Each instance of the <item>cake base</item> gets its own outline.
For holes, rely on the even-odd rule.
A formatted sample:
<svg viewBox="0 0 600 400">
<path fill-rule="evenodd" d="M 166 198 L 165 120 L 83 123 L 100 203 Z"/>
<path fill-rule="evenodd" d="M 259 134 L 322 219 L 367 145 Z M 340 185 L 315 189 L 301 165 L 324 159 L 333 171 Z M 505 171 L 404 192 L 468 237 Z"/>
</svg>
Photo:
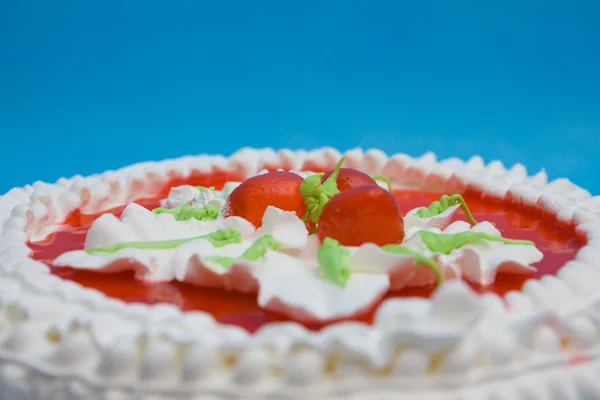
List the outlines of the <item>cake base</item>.
<svg viewBox="0 0 600 400">
<path fill-rule="evenodd" d="M 600 311 L 600 271 L 596 265 L 600 254 L 600 201 L 566 180 L 548 182 L 544 173 L 528 177 L 522 165 L 507 169 L 498 161 L 486 165 L 477 156 L 465 162 L 455 159 L 437 161 L 432 153 L 416 159 L 402 154 L 389 157 L 378 150 L 346 152 L 348 165 L 372 174 L 384 174 L 398 187 L 466 194 L 483 194 L 486 199 L 531 211 L 536 219 L 544 215 L 572 232 L 585 243 L 573 260 L 565 263 L 556 274 L 526 281 L 521 290 L 501 297 L 493 293 L 477 294 L 463 282 L 449 282 L 439 288 L 431 298 L 403 298 L 387 300 L 377 311 L 372 325 L 346 321 L 314 332 L 294 323 L 267 324 L 252 334 L 241 328 L 219 323 L 204 312 L 183 312 L 173 305 L 128 304 L 55 275 L 44 263 L 32 260 L 29 245 L 52 232 L 77 209 L 82 215 L 92 214 L 144 198 L 160 195 L 176 178 L 184 182 L 191 176 L 217 174 L 248 178 L 264 168 L 307 169 L 331 169 L 341 154 L 332 149 L 303 152 L 244 149 L 230 158 L 202 156 L 142 164 L 87 178 L 63 179 L 52 185 L 41 183 L 10 191 L 0 201 L 0 399 L 211 399 L 352 399 L 516 400 L 600 398 L 596 375 L 600 350 L 598 315 Z"/>
</svg>

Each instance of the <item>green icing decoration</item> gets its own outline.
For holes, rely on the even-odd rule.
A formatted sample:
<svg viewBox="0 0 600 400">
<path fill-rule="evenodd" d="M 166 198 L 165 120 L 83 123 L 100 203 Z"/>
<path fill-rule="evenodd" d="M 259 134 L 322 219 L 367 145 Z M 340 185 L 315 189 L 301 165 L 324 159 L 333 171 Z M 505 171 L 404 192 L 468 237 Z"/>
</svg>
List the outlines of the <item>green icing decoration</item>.
<svg viewBox="0 0 600 400">
<path fill-rule="evenodd" d="M 439 200 L 432 203 L 426 208 L 422 208 L 417 211 L 416 216 L 420 218 L 427 218 L 436 216 L 444 212 L 449 208 L 456 205 L 460 205 L 461 208 L 465 214 L 471 225 L 476 225 L 477 222 L 472 215 L 466 203 L 463 198 L 460 194 L 455 194 L 450 196 L 446 195 L 441 196 Z"/>
<path fill-rule="evenodd" d="M 183 205 L 171 209 L 164 207 L 159 207 L 152 210 L 152 213 L 157 214 L 161 214 L 165 213 L 170 214 L 176 216 L 185 206 L 190 207 L 187 203 Z"/>
<path fill-rule="evenodd" d="M 206 221 L 214 220 L 218 217 L 219 209 L 214 204 L 210 203 L 201 208 L 194 208 L 187 204 L 171 209 L 161 207 L 151 210 L 155 214 L 161 214 L 165 213 L 173 215 L 177 221 L 186 221 L 193 218 L 197 220 Z"/>
<path fill-rule="evenodd" d="M 376 181 L 379 181 L 384 182 L 387 186 L 389 192 L 393 192 L 391 182 L 386 176 L 382 175 L 373 175 L 370 177 Z"/>
<path fill-rule="evenodd" d="M 254 261 L 264 256 L 268 248 L 277 252 L 280 247 L 280 243 L 276 240 L 275 240 L 271 234 L 267 234 L 258 239 L 238 258 L 241 260 L 245 260 Z M 230 267 L 238 260 L 236 258 L 224 256 L 216 256 L 209 259 L 219 264 L 226 269 Z"/>
<path fill-rule="evenodd" d="M 208 259 L 218 264 L 224 268 L 224 269 L 228 269 L 229 268 L 234 264 L 236 260 L 234 257 L 223 256 L 217 255 L 219 256 L 214 256 Z"/>
<path fill-rule="evenodd" d="M 235 229 L 230 228 L 228 229 L 220 229 L 207 235 L 204 235 L 203 239 L 204 238 L 210 242 L 216 247 L 222 247 L 229 244 L 236 244 L 242 242 L 242 237 L 240 232 Z"/>
<path fill-rule="evenodd" d="M 449 254 L 454 250 L 468 244 L 476 243 L 483 240 L 497 242 L 514 245 L 527 245 L 534 246 L 533 242 L 526 240 L 516 240 L 494 236 L 484 232 L 478 232 L 468 231 L 451 234 L 440 234 L 428 231 L 419 231 L 418 233 L 422 241 L 429 249 L 431 251 L 436 253 Z"/>
<path fill-rule="evenodd" d="M 339 161 L 329 178 L 322 183 L 321 180 L 325 173 L 319 173 L 311 175 L 304 179 L 299 188 L 300 192 L 304 198 L 307 206 L 307 211 L 302 220 L 306 223 L 309 219 L 316 223 L 317 223 L 324 207 L 332 197 L 339 193 L 336 181 L 342 164 L 345 158 L 345 155 Z"/>
<path fill-rule="evenodd" d="M 440 269 L 437 263 L 432 258 L 428 257 L 423 254 L 409 248 L 394 244 L 383 245 L 382 250 L 387 252 L 397 254 L 405 254 L 413 257 L 415 263 L 425 265 L 431 269 L 435 273 L 436 281 L 439 286 L 443 281 L 443 277 Z"/>
<path fill-rule="evenodd" d="M 203 239 L 207 240 L 216 247 L 221 247 L 230 244 L 237 243 L 241 243 L 242 239 L 240 232 L 234 229 L 220 229 L 216 231 L 205 235 L 190 238 L 159 241 L 122 242 L 111 246 L 84 249 L 85 252 L 90 254 L 101 253 L 105 253 L 110 254 L 126 248 L 163 250 L 164 249 L 172 249 L 189 242 L 200 239 Z"/>
<path fill-rule="evenodd" d="M 319 270 L 323 278 L 342 287 L 346 287 L 348 279 L 350 278 L 351 272 L 346 263 L 347 260 L 350 255 L 350 251 L 340 244 L 337 240 L 326 237 L 323 242 L 317 253 L 317 259 L 319 263 Z"/>
<path fill-rule="evenodd" d="M 268 249 L 278 251 L 280 247 L 280 243 L 276 240 L 275 240 L 271 234 L 268 234 L 261 237 L 254 242 L 241 256 L 242 259 L 253 261 L 263 257 L 267 250 Z"/>
</svg>

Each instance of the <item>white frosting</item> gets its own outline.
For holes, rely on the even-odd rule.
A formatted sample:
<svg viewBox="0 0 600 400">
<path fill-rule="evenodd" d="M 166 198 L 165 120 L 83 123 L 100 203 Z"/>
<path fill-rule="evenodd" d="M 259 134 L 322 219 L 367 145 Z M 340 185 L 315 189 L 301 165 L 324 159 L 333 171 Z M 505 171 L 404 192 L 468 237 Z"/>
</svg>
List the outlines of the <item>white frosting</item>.
<svg viewBox="0 0 600 400">
<path fill-rule="evenodd" d="M 202 156 L 139 164 L 116 171 L 84 178 L 62 179 L 54 185 L 41 183 L 8 192 L 0 200 L 0 392 L 3 399 L 162 399 L 303 398 L 381 400 L 389 398 L 466 399 L 583 399 L 600 397 L 600 388 L 594 374 L 599 366 L 600 345 L 598 323 L 600 278 L 596 265 L 600 242 L 598 199 L 564 180 L 547 185 L 545 175 L 538 175 L 533 183 L 514 167 L 511 173 L 498 163 L 485 166 L 478 156 L 466 161 L 437 162 L 433 153 L 417 159 L 404 155 L 387 156 L 379 151 L 349 151 L 347 160 L 371 173 L 389 176 L 394 185 L 446 191 L 450 187 L 494 193 L 496 188 L 505 189 L 507 174 L 512 178 L 505 197 L 517 207 L 553 206 L 547 214 L 566 225 L 572 224 L 587 243 L 575 260 L 564 265 L 555 278 L 527 282 L 522 292 L 509 293 L 504 302 L 495 295 L 476 296 L 460 280 L 445 284 L 432 299 L 392 299 L 381 304 L 373 327 L 358 323 L 339 323 L 319 332 L 310 332 L 295 323 L 270 324 L 251 335 L 238 328 L 219 324 L 203 312 L 183 313 L 173 306 L 126 304 L 50 274 L 49 268 L 28 258 L 27 239 L 43 237 L 61 223 L 70 212 L 80 207 L 83 213 L 101 211 L 158 193 L 170 177 L 185 177 L 193 173 L 209 173 L 217 169 L 233 171 L 245 179 L 266 166 L 300 170 L 305 164 L 331 169 L 341 154 L 333 149 L 304 152 L 244 149 L 230 158 Z"/>
<path fill-rule="evenodd" d="M 185 204 L 189 204 L 201 193 L 196 187 L 189 185 L 181 185 L 170 189 L 169 193 L 167 198 L 161 201 L 161 206 L 169 208 L 175 208 L 181 206 Z"/>
<path fill-rule="evenodd" d="M 405 242 L 405 246 L 434 257 L 442 269 L 445 276 L 462 277 L 471 282 L 481 285 L 488 285 L 494 282 L 497 272 L 508 272 L 514 274 L 527 274 L 537 271 L 531 264 L 538 262 L 543 258 L 543 254 L 535 246 L 508 244 L 484 240 L 474 243 L 465 245 L 447 255 L 434 253 L 424 244 L 419 235 L 414 235 Z M 450 234 L 467 231 L 484 232 L 493 236 L 501 237 L 500 233 L 491 223 L 484 221 L 472 227 L 464 221 L 455 221 L 441 232 Z M 427 230 L 434 231 L 439 229 L 433 228 Z"/>
<path fill-rule="evenodd" d="M 410 237 L 420 230 L 431 228 L 435 228 L 442 229 L 448 226 L 454 215 L 460 208 L 460 205 L 455 205 L 450 207 L 441 213 L 431 217 L 421 218 L 416 215 L 419 210 L 424 207 L 416 208 L 405 214 L 404 221 L 405 233 L 406 237 Z"/>
<path fill-rule="evenodd" d="M 201 208 L 209 204 L 214 205 L 217 209 L 221 209 L 225 202 L 226 196 L 223 192 L 208 188 L 196 187 L 189 185 L 182 185 L 170 189 L 168 197 L 165 199 L 161 200 L 161 206 L 168 208 L 174 208 L 185 205 L 189 205 L 194 208 Z M 233 189 L 240 182 L 229 182 L 226 188 L 228 191 Z"/>
</svg>

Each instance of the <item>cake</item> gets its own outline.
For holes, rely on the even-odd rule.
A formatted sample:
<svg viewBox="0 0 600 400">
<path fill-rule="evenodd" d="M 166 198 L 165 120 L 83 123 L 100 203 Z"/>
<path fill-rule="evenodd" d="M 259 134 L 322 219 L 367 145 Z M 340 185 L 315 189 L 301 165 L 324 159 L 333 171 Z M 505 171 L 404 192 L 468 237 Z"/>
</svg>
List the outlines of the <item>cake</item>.
<svg viewBox="0 0 600 400">
<path fill-rule="evenodd" d="M 417 158 L 374 150 L 345 152 L 327 148 L 310 151 L 243 149 L 229 157 L 203 155 L 141 164 L 84 178 L 80 176 L 13 189 L 0 198 L 0 397 L 4 399 L 307 399 L 558 399 L 600 399 L 598 355 L 600 351 L 600 270 L 595 262 L 600 256 L 600 199 L 563 178 L 549 182 L 544 171 L 530 176 L 520 163 L 508 169 L 498 160 L 485 165 L 481 158 L 437 160 L 432 152 Z"/>
</svg>

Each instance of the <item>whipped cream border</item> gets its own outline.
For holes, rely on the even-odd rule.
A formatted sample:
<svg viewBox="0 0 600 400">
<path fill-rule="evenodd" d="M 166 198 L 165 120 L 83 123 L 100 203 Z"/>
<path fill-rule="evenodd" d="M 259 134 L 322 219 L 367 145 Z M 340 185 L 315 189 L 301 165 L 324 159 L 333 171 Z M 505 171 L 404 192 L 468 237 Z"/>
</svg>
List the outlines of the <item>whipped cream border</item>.
<svg viewBox="0 0 600 400">
<path fill-rule="evenodd" d="M 438 161 L 432 152 L 416 159 L 400 153 L 389 157 L 381 151 L 356 149 L 346 152 L 346 166 L 390 177 L 394 186 L 459 193 L 471 190 L 557 220 L 560 225 L 575 227 L 575 234 L 587 242 L 574 259 L 563 266 L 557 275 L 528 281 L 521 292 L 511 292 L 503 299 L 494 294 L 476 295 L 462 282 L 450 282 L 439 288 L 432 299 L 389 299 L 380 306 L 373 326 L 352 322 L 335 324 L 319 332 L 311 332 L 295 323 L 270 323 L 252 335 L 237 327 L 219 324 L 204 312 L 182 312 L 173 305 L 127 304 L 53 275 L 45 264 L 30 259 L 27 241 L 41 239 L 61 224 L 71 211 L 78 209 L 85 213 L 101 211 L 158 193 L 170 178 L 224 170 L 248 178 L 267 166 L 291 169 L 332 168 L 341 155 L 335 148 L 300 151 L 244 148 L 228 158 L 204 155 L 140 164 L 83 178 L 79 176 L 49 184 L 40 182 L 12 190 L 0 198 L 0 390 L 3 399 L 31 398 L 95 399 L 188 398 L 195 396 L 213 399 L 282 397 L 290 399 L 317 398 L 377 399 L 422 396 L 432 399 L 479 399 L 494 393 L 498 399 L 517 399 L 532 394 L 540 397 L 559 392 L 565 400 L 600 396 L 600 387 L 592 375 L 600 362 L 600 269 L 596 268 L 600 253 L 600 199 L 564 179 L 548 182 L 544 171 L 530 177 L 520 163 L 507 170 L 498 160 L 486 165 L 479 156 L 465 162 L 455 158 Z"/>
</svg>

